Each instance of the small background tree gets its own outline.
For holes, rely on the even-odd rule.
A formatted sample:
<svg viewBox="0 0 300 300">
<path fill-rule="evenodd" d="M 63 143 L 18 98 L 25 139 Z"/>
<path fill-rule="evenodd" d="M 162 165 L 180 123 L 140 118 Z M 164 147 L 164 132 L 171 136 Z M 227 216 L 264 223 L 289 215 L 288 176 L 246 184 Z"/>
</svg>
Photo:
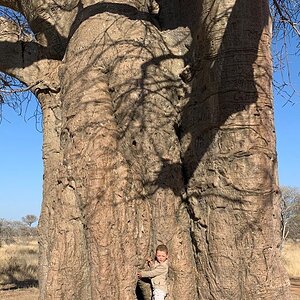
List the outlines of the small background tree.
<svg viewBox="0 0 300 300">
<path fill-rule="evenodd" d="M 296 240 L 300 239 L 300 192 L 298 188 L 286 186 L 281 187 L 282 199 L 282 222 L 283 226 L 282 229 L 282 235 L 284 241 L 287 237 L 291 239 Z"/>
<path fill-rule="evenodd" d="M 34 223 L 39 219 L 34 215 L 27 215 L 23 217 L 22 216 L 22 221 L 27 224 L 27 225 L 31 227 L 33 223 Z"/>
</svg>

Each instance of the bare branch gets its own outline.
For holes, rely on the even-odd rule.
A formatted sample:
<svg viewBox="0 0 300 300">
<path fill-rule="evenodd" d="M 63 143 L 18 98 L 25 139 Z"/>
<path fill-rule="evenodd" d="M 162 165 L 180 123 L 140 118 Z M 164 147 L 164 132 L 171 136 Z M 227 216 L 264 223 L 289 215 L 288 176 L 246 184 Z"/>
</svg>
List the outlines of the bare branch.
<svg viewBox="0 0 300 300">
<path fill-rule="evenodd" d="M 294 56 L 296 56 L 299 47 L 300 29 L 299 14 L 300 16 L 300 4 L 298 0 L 271 0 L 271 8 L 273 23 L 273 46 L 274 72 L 275 76 L 273 82 L 274 90 L 284 101 L 283 105 L 290 104 L 296 104 L 293 100 L 297 92 L 295 81 L 291 66 L 291 62 Z"/>
<path fill-rule="evenodd" d="M 292 19 L 296 19 L 295 18 L 293 10 L 288 7 L 286 3 L 280 0 L 273 0 L 274 6 L 280 18 L 279 19 L 280 22 L 284 24 L 288 24 L 295 33 L 300 37 L 299 21 L 297 22 Z M 296 7 L 296 9 L 296 15 L 298 12 Z"/>
<path fill-rule="evenodd" d="M 25 88 L 14 89 L 10 87 L 7 89 L 0 89 L 0 93 L 10 94 L 26 92 L 27 91 L 35 90 L 33 89 L 38 86 L 38 85 L 44 81 L 40 80 L 35 83 Z"/>
</svg>

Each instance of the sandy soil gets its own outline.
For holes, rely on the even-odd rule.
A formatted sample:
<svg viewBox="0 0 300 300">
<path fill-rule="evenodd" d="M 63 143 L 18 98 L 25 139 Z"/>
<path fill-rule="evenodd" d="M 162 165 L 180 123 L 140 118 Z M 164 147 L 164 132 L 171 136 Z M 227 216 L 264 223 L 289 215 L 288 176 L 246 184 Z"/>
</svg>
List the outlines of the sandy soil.
<svg viewBox="0 0 300 300">
<path fill-rule="evenodd" d="M 300 300 L 300 278 L 292 278 L 290 279 L 291 285 L 291 291 L 293 298 L 293 300 Z"/>
<path fill-rule="evenodd" d="M 38 298 L 38 289 L 36 288 L 28 288 L 16 289 L 12 286 L 6 285 L 8 286 L 0 286 L 0 299 L 3 300 L 37 300 Z M 293 300 L 300 300 L 300 278 L 291 278 L 291 290 L 293 298 Z"/>
<path fill-rule="evenodd" d="M 38 296 L 39 292 L 38 293 L 38 288 L 22 288 L 16 289 L 15 287 L 8 285 L 4 286 L 0 286 L 0 299 L 3 300 L 38 300 Z"/>
</svg>

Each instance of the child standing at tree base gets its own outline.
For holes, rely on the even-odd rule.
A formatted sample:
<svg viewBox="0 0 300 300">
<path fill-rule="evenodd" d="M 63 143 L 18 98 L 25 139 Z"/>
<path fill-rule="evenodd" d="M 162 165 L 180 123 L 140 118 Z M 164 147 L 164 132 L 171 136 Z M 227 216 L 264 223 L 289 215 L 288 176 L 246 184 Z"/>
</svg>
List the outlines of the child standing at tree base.
<svg viewBox="0 0 300 300">
<path fill-rule="evenodd" d="M 141 271 L 137 274 L 139 278 L 151 278 L 152 287 L 153 293 L 153 300 L 164 300 L 168 292 L 167 287 L 168 265 L 168 248 L 164 245 L 158 245 L 156 249 L 155 262 L 148 258 L 148 264 L 151 270 L 145 271 Z"/>
</svg>

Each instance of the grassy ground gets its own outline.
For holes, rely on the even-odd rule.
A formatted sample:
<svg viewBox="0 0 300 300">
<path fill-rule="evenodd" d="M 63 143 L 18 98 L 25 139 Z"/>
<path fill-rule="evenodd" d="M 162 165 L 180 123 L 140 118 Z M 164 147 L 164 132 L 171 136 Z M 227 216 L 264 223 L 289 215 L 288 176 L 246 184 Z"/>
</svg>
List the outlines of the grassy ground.
<svg viewBox="0 0 300 300">
<path fill-rule="evenodd" d="M 289 241 L 285 243 L 283 250 L 283 254 L 284 262 L 290 278 L 300 278 L 300 242 L 296 243 L 291 241 Z"/>
<path fill-rule="evenodd" d="M 37 279 L 38 259 L 38 244 L 36 240 L 28 238 L 18 239 L 15 243 L 8 245 L 3 244 L 0 250 L 0 299 L 11 300 L 38 300 L 38 283 Z"/>
<path fill-rule="evenodd" d="M 7 245 L 3 245 L 0 249 L 0 284 L 4 285 L 11 284 L 15 285 L 17 288 L 37 286 L 38 257 L 38 244 L 36 240 L 30 239 L 23 239 L 17 241 L 13 244 Z"/>
</svg>

